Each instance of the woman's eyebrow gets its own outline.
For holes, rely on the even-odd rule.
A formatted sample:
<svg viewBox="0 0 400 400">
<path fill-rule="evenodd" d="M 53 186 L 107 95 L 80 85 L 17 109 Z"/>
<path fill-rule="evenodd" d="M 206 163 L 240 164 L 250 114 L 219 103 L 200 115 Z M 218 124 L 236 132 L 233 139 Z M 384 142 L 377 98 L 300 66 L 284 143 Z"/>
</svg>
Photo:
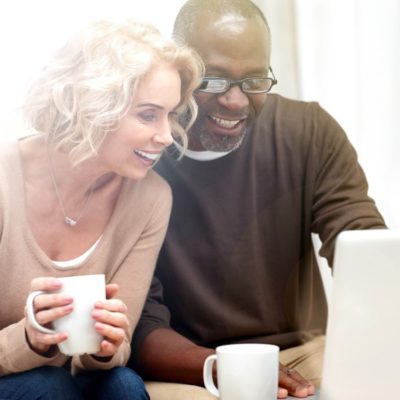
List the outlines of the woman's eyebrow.
<svg viewBox="0 0 400 400">
<path fill-rule="evenodd" d="M 147 107 L 151 107 L 159 109 L 164 109 L 164 107 L 158 104 L 152 103 L 137 103 L 139 104 L 134 104 L 134 107 L 141 108 Z"/>
</svg>

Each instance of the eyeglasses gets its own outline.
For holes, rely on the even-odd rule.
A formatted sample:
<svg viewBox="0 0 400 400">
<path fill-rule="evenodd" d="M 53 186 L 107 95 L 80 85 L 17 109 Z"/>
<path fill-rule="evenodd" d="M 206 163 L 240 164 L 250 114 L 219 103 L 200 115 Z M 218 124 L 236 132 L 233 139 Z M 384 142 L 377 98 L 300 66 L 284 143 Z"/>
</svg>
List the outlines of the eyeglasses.
<svg viewBox="0 0 400 400">
<path fill-rule="evenodd" d="M 224 93 L 228 91 L 233 85 L 238 85 L 244 93 L 252 94 L 256 94 L 269 92 L 274 85 L 278 82 L 275 76 L 271 67 L 269 69 L 273 77 L 248 77 L 243 79 L 237 80 L 233 80 L 226 78 L 215 77 L 211 77 L 205 76 L 197 90 L 202 92 L 215 94 Z"/>
</svg>

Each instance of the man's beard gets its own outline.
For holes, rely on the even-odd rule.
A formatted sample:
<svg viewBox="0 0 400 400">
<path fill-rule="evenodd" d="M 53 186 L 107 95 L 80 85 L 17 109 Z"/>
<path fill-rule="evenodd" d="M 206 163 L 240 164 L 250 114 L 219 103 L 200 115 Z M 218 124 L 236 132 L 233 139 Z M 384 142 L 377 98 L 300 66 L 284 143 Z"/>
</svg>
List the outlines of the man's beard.
<svg viewBox="0 0 400 400">
<path fill-rule="evenodd" d="M 197 138 L 205 150 L 216 152 L 230 152 L 236 150 L 242 143 L 245 137 L 247 132 L 247 128 L 243 130 L 242 134 L 238 136 L 220 135 L 216 135 L 210 136 L 206 131 L 202 130 L 199 132 L 191 132 L 192 135 L 197 137 Z"/>
<path fill-rule="evenodd" d="M 205 150 L 216 152 L 229 152 L 237 149 L 242 143 L 249 129 L 249 125 L 247 125 L 239 135 L 222 135 L 209 133 L 205 126 L 204 121 L 208 118 L 206 113 L 202 113 L 199 109 L 199 113 L 196 120 L 189 131 L 189 141 L 197 142 Z M 246 122 L 247 124 L 252 123 L 252 118 L 248 118 Z"/>
<path fill-rule="evenodd" d="M 205 127 L 204 121 L 208 118 L 206 113 L 199 109 L 197 117 L 193 124 L 190 128 L 188 133 L 189 145 L 189 150 L 191 147 L 191 141 L 193 146 L 192 150 L 198 149 L 200 146 L 205 150 L 216 152 L 230 152 L 239 148 L 245 138 L 250 127 L 254 122 L 253 114 L 249 115 L 246 122 L 247 126 L 243 130 L 240 135 L 228 135 L 210 134 Z M 180 122 L 182 126 L 187 126 L 190 118 L 190 114 L 184 114 L 180 116 Z"/>
</svg>

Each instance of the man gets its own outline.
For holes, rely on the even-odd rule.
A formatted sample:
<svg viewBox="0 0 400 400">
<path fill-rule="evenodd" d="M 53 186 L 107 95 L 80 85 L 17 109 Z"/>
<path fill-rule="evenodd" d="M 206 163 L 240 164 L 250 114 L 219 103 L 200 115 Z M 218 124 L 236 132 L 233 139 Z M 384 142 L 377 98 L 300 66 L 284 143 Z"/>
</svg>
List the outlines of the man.
<svg viewBox="0 0 400 400">
<path fill-rule="evenodd" d="M 157 170 L 172 185 L 174 205 L 165 244 L 161 252 L 154 282 L 137 331 L 134 352 L 139 368 L 146 379 L 202 385 L 202 367 L 205 359 L 220 344 L 244 342 L 274 343 L 280 346 L 280 396 L 306 397 L 313 394 L 320 377 L 327 308 L 322 284 L 312 247 L 311 232 L 318 233 L 322 241 L 321 253 L 332 264 L 335 237 L 342 230 L 384 227 L 384 221 L 367 193 L 367 183 L 353 149 L 341 128 L 318 104 L 289 100 L 275 94 L 266 95 L 275 82 L 270 65 L 270 33 L 265 17 L 250 0 L 189 0 L 180 11 L 175 24 L 175 34 L 198 51 L 206 65 L 206 76 L 195 95 L 199 108 L 197 119 L 190 132 L 189 150 L 182 160 L 178 160 L 178 144 L 159 162 Z M 203 398 L 193 394 L 179 395 L 179 386 L 153 384 L 148 386 L 153 399 Z"/>
</svg>

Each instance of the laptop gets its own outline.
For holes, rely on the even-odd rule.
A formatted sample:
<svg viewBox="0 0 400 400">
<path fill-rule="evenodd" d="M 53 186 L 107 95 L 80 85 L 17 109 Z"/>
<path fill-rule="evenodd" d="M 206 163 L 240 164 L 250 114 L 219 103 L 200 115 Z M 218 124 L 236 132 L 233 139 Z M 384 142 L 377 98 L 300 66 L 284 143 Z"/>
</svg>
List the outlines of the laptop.
<svg viewBox="0 0 400 400">
<path fill-rule="evenodd" d="M 363 230 L 342 232 L 336 239 L 332 291 L 330 301 L 323 371 L 320 391 L 318 400 L 376 400 L 380 398 L 394 398 L 400 395 L 400 275 L 400 230 L 378 230 Z"/>
</svg>

